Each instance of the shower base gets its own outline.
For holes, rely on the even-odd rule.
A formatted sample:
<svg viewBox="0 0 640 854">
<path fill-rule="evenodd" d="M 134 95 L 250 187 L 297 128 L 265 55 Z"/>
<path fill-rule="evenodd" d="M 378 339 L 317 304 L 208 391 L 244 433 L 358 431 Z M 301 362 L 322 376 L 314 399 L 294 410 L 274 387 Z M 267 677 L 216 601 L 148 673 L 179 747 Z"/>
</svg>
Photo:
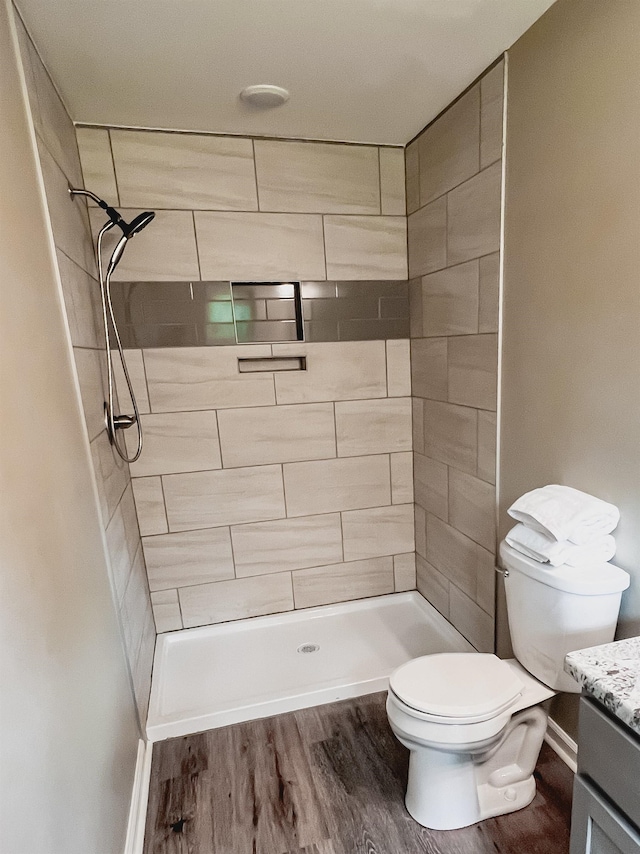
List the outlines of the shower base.
<svg viewBox="0 0 640 854">
<path fill-rule="evenodd" d="M 473 651 L 473 647 L 418 593 L 414 591 L 174 632 L 159 635 L 156 649 L 147 733 L 151 742 L 371 693 L 387 689 L 389 673 L 407 660 L 428 653 Z"/>
</svg>

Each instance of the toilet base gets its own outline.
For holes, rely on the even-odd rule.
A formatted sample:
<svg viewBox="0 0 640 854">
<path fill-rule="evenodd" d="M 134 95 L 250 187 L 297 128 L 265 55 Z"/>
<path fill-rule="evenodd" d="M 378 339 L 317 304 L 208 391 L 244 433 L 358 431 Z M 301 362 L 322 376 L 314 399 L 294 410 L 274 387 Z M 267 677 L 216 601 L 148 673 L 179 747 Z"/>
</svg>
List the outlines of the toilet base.
<svg viewBox="0 0 640 854">
<path fill-rule="evenodd" d="M 408 782 L 405 803 L 409 814 L 420 824 L 430 829 L 443 830 L 462 828 L 494 816 L 510 813 L 528 806 L 535 796 L 536 790 L 533 774 L 546 729 L 547 714 L 542 708 L 536 706 L 516 713 L 493 744 L 472 753 L 423 745 L 417 748 L 411 744 Z"/>
</svg>

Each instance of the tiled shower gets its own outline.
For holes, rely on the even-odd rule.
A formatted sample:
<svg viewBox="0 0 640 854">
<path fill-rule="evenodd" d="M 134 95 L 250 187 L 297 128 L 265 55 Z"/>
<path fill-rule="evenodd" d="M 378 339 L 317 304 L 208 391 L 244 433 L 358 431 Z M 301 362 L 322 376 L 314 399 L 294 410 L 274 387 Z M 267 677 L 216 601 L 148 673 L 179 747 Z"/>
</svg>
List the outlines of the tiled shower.
<svg viewBox="0 0 640 854">
<path fill-rule="evenodd" d="M 155 633 L 416 588 L 480 650 L 493 648 L 495 457 L 503 66 L 497 65 L 405 150 L 373 146 L 78 127 L 77 134 L 27 34 L 21 31 L 23 57 L 104 526 L 114 590 L 141 720 L 145 720 Z M 103 212 L 68 198 L 67 184 L 85 185 L 130 216 L 147 207 L 157 212 L 153 225 L 132 243 L 115 275 L 114 293 L 145 433 L 145 450 L 129 471 L 111 451 L 103 423 L 104 378 L 91 231 L 103 222 Z M 290 341 L 291 309 L 267 298 L 252 307 L 242 344 L 228 312 L 230 282 L 300 283 L 306 340 Z M 304 357 L 307 370 L 238 369 L 238 359 L 268 360 Z"/>
</svg>

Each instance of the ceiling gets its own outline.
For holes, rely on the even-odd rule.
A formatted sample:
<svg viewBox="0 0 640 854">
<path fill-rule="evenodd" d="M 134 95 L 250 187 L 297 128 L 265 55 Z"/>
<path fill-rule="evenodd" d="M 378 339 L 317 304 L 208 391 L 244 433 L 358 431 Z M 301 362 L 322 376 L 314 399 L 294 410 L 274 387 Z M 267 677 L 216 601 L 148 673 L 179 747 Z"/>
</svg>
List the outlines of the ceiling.
<svg viewBox="0 0 640 854">
<path fill-rule="evenodd" d="M 25 21 L 76 122 L 225 133 L 396 144 L 405 144 L 541 16 L 554 0 L 18 0 Z M 274 83 L 292 91 L 286 105 L 270 110 L 252 108 L 238 100 L 240 89 L 254 83 Z"/>
</svg>

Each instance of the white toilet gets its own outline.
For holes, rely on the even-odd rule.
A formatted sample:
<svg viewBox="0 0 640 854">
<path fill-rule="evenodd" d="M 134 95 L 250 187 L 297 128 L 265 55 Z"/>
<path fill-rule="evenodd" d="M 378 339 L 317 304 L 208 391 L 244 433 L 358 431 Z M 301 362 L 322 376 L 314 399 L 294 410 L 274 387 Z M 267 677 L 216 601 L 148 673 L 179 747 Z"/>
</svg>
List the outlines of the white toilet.
<svg viewBox="0 0 640 854">
<path fill-rule="evenodd" d="M 405 805 L 413 818 L 428 829 L 455 829 L 489 818 L 526 807 L 535 797 L 534 770 L 546 731 L 547 713 L 539 704 L 561 691 L 579 693 L 579 685 L 563 671 L 564 656 L 570 651 L 609 642 L 613 639 L 623 590 L 629 586 L 629 574 L 609 563 L 587 568 L 563 566 L 555 569 L 525 557 L 503 542 L 499 548 L 505 570 L 505 585 L 510 631 L 516 659 L 504 661 L 491 654 L 461 653 L 426 655 L 404 664 L 391 675 L 386 709 L 394 735 L 411 751 Z"/>
</svg>

